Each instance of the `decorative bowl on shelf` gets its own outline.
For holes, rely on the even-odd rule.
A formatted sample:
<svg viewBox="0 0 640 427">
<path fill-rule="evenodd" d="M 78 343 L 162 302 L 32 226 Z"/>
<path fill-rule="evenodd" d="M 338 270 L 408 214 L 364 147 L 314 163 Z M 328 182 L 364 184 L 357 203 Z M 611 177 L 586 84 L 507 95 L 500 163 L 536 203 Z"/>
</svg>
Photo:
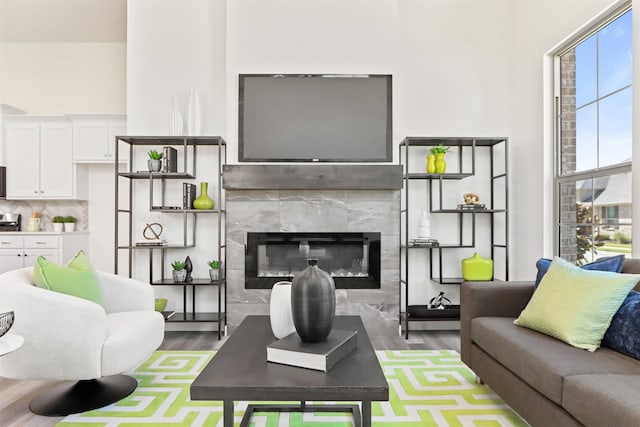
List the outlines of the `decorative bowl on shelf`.
<svg viewBox="0 0 640 427">
<path fill-rule="evenodd" d="M 13 311 L 12 311 L 0 314 L 0 337 L 1 337 L 7 333 L 13 325 L 15 316 Z"/>
</svg>

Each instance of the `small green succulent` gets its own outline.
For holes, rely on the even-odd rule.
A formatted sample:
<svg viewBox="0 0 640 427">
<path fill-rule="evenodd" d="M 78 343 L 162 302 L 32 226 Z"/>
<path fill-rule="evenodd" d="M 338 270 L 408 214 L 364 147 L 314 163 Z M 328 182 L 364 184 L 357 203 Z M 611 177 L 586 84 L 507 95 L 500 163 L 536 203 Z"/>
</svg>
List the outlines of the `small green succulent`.
<svg viewBox="0 0 640 427">
<path fill-rule="evenodd" d="M 443 154 L 449 151 L 450 147 L 446 146 L 442 145 L 444 144 L 440 144 L 437 146 L 431 147 L 430 150 L 431 154 L 435 155 L 436 154 Z"/>
<path fill-rule="evenodd" d="M 185 269 L 186 265 L 186 263 L 179 261 L 175 261 L 170 265 L 172 266 L 174 270 L 179 271 Z"/>
<path fill-rule="evenodd" d="M 207 263 L 211 269 L 219 269 L 220 267 L 220 261 L 214 260 L 212 260 Z"/>
<path fill-rule="evenodd" d="M 153 160 L 161 160 L 163 156 L 163 154 L 162 153 L 155 150 L 150 150 L 148 153 L 149 158 Z"/>
</svg>

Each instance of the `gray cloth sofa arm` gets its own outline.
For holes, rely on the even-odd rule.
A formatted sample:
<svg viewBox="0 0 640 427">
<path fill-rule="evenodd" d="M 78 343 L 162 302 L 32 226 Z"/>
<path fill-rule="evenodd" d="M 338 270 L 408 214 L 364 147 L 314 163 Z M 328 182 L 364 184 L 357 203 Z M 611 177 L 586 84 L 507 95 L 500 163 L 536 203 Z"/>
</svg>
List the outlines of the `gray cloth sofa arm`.
<svg viewBox="0 0 640 427">
<path fill-rule="evenodd" d="M 460 319 L 461 353 L 461 360 L 471 368 L 470 354 L 472 341 L 470 332 L 472 318 L 488 316 L 497 317 L 518 317 L 529 301 L 534 291 L 534 282 L 464 282 L 461 286 L 460 297 L 461 315 Z"/>
</svg>

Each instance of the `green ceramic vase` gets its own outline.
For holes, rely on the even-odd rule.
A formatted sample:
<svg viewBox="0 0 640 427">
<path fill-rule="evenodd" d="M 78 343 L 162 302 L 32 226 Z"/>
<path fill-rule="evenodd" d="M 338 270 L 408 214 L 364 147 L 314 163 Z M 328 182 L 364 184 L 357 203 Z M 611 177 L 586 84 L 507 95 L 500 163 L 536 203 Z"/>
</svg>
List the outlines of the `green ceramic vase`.
<svg viewBox="0 0 640 427">
<path fill-rule="evenodd" d="M 493 276 L 493 260 L 482 257 L 477 252 L 471 257 L 462 260 L 462 273 L 464 281 L 485 281 L 492 280 Z"/>
<path fill-rule="evenodd" d="M 430 174 L 433 174 L 435 171 L 435 156 L 433 155 L 428 155 L 426 159 L 427 159 L 426 168 L 426 172 Z"/>
<path fill-rule="evenodd" d="M 435 173 L 440 174 L 441 174 L 445 173 L 446 169 L 446 162 L 444 159 L 444 153 L 438 153 L 440 154 L 435 154 Z"/>
<path fill-rule="evenodd" d="M 200 196 L 194 200 L 193 205 L 194 209 L 214 209 L 215 204 L 213 200 L 207 195 L 208 189 L 208 182 L 200 182 L 201 188 Z"/>
</svg>

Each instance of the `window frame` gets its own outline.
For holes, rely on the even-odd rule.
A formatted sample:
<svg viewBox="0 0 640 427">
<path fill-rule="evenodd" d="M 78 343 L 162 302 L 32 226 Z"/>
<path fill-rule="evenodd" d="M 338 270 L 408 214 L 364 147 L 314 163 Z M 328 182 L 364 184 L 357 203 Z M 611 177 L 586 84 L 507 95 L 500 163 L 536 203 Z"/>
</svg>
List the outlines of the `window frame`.
<svg viewBox="0 0 640 427">
<path fill-rule="evenodd" d="M 578 226 L 578 222 L 568 223 L 561 222 L 561 189 L 563 185 L 571 183 L 575 184 L 583 180 L 628 173 L 632 174 L 632 161 L 585 170 L 562 174 L 562 128 L 561 85 L 561 57 L 581 43 L 632 9 L 632 1 L 624 1 L 614 6 L 602 15 L 595 18 L 570 37 L 557 46 L 552 54 L 553 74 L 553 192 L 553 207 L 554 241 L 553 248 L 555 256 L 561 256 L 561 227 L 566 226 Z M 597 98 L 590 103 L 597 102 L 634 85 L 632 80 L 631 84 L 603 96 L 597 93 Z M 633 192 L 631 195 L 633 204 Z"/>
</svg>

